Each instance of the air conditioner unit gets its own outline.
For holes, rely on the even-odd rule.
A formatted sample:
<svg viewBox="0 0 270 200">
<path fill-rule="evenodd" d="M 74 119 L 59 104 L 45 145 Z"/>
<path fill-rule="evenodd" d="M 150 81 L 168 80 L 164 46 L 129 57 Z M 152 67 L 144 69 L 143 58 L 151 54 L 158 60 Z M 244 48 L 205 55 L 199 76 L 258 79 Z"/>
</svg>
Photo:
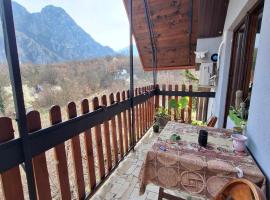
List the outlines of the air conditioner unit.
<svg viewBox="0 0 270 200">
<path fill-rule="evenodd" d="M 202 86 L 211 86 L 210 83 L 210 79 L 213 73 L 213 63 L 201 63 L 200 67 L 199 80 L 199 85 Z"/>
<path fill-rule="evenodd" d="M 201 38 L 197 39 L 197 43 L 196 50 L 194 53 L 196 54 L 195 61 L 197 63 L 208 63 L 213 62 L 212 58 L 210 57 L 214 54 L 217 54 L 218 52 L 219 46 L 222 41 L 222 37 L 216 37 L 214 38 Z"/>
</svg>

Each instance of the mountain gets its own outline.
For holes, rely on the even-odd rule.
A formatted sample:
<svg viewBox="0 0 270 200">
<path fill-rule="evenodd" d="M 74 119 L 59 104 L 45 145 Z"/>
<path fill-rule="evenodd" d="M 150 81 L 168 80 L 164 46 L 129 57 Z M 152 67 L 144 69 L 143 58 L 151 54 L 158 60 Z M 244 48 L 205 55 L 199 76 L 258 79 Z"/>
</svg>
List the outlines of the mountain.
<svg viewBox="0 0 270 200">
<path fill-rule="evenodd" d="M 93 58 L 116 54 L 109 46 L 103 46 L 96 41 L 80 27 L 76 23 L 62 8 L 51 6 L 47 6 L 37 13 L 30 13 L 22 6 L 16 2 L 12 2 L 13 11 L 17 42 L 20 62 L 25 63 L 46 64 L 56 62 L 86 60 Z M 2 51 L 4 46 L 3 41 L 3 36 L 0 34 L 0 47 Z M 5 59 L 3 52 L 0 52 L 0 62 Z"/>
<path fill-rule="evenodd" d="M 128 47 L 130 46 L 126 47 L 117 51 L 118 54 L 125 56 L 129 56 L 130 54 L 130 47 Z M 133 47 L 133 55 L 137 57 L 138 56 L 139 56 L 138 50 L 135 44 Z"/>
</svg>

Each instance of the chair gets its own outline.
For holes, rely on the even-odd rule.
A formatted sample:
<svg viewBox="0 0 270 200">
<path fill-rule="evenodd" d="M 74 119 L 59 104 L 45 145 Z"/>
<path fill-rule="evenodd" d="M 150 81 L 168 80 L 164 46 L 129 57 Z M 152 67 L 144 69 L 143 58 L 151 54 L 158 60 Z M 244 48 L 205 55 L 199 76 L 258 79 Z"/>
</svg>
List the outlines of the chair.
<svg viewBox="0 0 270 200">
<path fill-rule="evenodd" d="M 266 198 L 262 191 L 253 183 L 245 179 L 235 179 L 225 185 L 222 189 L 218 194 L 215 199 L 216 200 L 266 200 Z"/>
<path fill-rule="evenodd" d="M 217 121 L 217 117 L 213 116 L 212 116 L 208 122 L 207 125 L 209 127 L 215 127 L 215 125 Z"/>
</svg>

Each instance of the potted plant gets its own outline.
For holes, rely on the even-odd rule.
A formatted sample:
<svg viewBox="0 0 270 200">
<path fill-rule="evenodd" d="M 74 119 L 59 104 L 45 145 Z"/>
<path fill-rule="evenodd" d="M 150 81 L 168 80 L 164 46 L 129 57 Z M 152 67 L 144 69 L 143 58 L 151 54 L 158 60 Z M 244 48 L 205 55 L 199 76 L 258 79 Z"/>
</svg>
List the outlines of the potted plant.
<svg viewBox="0 0 270 200">
<path fill-rule="evenodd" d="M 164 108 L 161 107 L 156 110 L 155 119 L 156 123 L 158 124 L 160 128 L 162 128 L 167 124 L 170 119 L 170 115 L 168 114 L 168 110 Z"/>
<path fill-rule="evenodd" d="M 154 133 L 159 133 L 159 127 L 160 127 L 158 122 L 155 122 L 153 126 L 153 129 Z"/>
<path fill-rule="evenodd" d="M 240 112 L 241 111 L 235 110 L 237 109 L 231 106 L 229 112 L 229 116 L 230 120 L 234 123 L 235 127 L 238 127 L 243 129 L 241 130 L 236 132 L 242 132 L 242 131 L 245 127 L 247 119 L 245 118 L 241 118 L 243 117 Z"/>
<path fill-rule="evenodd" d="M 176 112 L 176 118 L 179 119 L 180 119 L 180 116 L 181 110 L 187 108 L 188 104 L 188 100 L 189 100 L 187 96 L 183 97 L 182 97 L 177 101 L 174 99 L 170 100 L 169 104 L 171 108 L 175 110 Z M 184 119 L 181 120 L 184 121 Z"/>
</svg>

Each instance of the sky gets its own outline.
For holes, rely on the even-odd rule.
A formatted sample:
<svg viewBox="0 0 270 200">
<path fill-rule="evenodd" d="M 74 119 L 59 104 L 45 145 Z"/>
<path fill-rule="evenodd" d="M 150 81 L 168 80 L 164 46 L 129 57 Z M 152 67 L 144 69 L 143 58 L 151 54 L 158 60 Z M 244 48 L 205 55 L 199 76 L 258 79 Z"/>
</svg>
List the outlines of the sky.
<svg viewBox="0 0 270 200">
<path fill-rule="evenodd" d="M 129 27 L 128 20 L 124 5 L 122 0 L 57 0 L 14 0 L 26 8 L 30 12 L 38 12 L 47 5 L 52 5 L 63 8 L 76 22 L 80 26 L 88 33 L 98 42 L 103 45 L 109 46 L 115 50 L 119 50 L 128 46 L 129 44 Z"/>
</svg>

